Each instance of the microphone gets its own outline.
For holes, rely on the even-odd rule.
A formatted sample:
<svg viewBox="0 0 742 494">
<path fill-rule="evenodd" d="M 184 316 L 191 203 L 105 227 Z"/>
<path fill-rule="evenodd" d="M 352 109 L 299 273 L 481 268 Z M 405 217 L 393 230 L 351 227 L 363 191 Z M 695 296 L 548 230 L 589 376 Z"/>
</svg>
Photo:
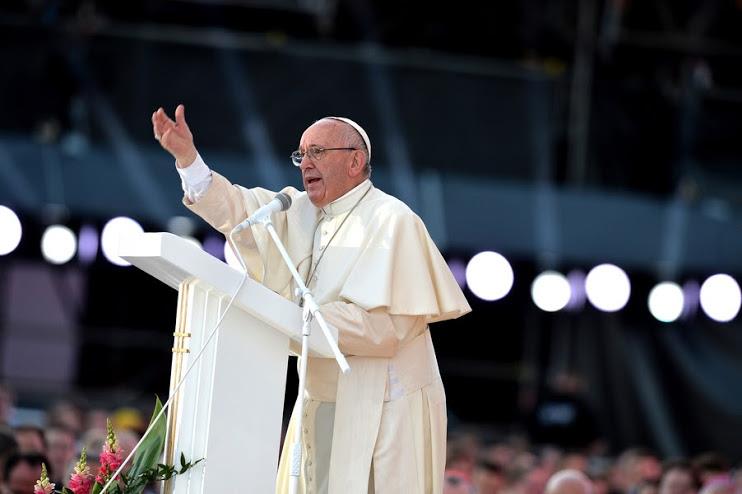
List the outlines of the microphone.
<svg viewBox="0 0 742 494">
<path fill-rule="evenodd" d="M 278 193 L 269 203 L 261 207 L 245 220 L 236 226 L 233 230 L 234 233 L 239 232 L 259 222 L 263 221 L 274 213 L 287 210 L 291 206 L 292 200 L 290 196 L 284 193 Z"/>
</svg>

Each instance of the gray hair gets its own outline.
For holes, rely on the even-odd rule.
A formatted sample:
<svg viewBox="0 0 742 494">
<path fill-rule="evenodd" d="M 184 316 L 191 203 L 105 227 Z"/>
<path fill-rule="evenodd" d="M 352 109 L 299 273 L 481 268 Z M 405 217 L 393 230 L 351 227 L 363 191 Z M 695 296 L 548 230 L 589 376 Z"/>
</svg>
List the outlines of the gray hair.
<svg viewBox="0 0 742 494">
<path fill-rule="evenodd" d="M 578 490 L 585 494 L 592 494 L 593 491 L 592 484 L 588 477 L 582 471 L 571 469 L 566 469 L 557 472 L 550 477 L 544 490 L 545 494 L 560 494 L 576 492 Z"/>
<path fill-rule="evenodd" d="M 368 177 L 371 173 L 372 168 L 371 165 L 371 144 L 368 135 L 362 127 L 354 121 L 348 118 L 344 117 L 329 116 L 322 119 L 325 119 L 338 121 L 344 123 L 352 128 L 355 140 L 361 148 L 366 157 L 364 167 L 364 171 Z M 358 137 L 360 137 L 360 142 L 358 142 Z"/>
</svg>

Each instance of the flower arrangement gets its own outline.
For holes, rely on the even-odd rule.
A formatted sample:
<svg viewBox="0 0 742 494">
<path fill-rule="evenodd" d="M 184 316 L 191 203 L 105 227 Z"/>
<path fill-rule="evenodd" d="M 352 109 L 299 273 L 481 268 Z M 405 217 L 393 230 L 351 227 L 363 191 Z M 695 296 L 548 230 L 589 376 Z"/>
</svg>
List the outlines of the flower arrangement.
<svg viewBox="0 0 742 494">
<path fill-rule="evenodd" d="M 164 414 L 158 418 L 163 405 L 157 398 L 150 425 L 151 430 L 137 450 L 133 460 L 131 469 L 126 473 L 121 473 L 118 477 L 106 490 L 106 494 L 140 494 L 150 482 L 166 480 L 183 473 L 201 461 L 188 462 L 182 453 L 180 459 L 180 467 L 158 463 L 164 449 L 166 427 Z M 42 465 L 42 473 L 34 488 L 34 494 L 99 494 L 123 463 L 122 453 L 109 419 L 107 425 L 107 437 L 100 456 L 100 469 L 94 477 L 87 464 L 86 453 L 84 448 L 67 485 L 60 490 L 55 490 L 55 484 L 49 481 L 46 465 Z"/>
</svg>

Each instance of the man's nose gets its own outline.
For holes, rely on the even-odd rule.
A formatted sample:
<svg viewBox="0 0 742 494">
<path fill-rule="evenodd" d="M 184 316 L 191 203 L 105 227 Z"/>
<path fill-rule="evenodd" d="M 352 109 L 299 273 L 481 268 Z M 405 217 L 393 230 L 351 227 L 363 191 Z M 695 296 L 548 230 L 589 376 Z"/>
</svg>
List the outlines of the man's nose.
<svg viewBox="0 0 742 494">
<path fill-rule="evenodd" d="M 307 155 L 302 156 L 302 160 L 299 168 L 303 171 L 308 168 L 312 168 L 315 166 L 313 162 L 309 156 Z"/>
</svg>

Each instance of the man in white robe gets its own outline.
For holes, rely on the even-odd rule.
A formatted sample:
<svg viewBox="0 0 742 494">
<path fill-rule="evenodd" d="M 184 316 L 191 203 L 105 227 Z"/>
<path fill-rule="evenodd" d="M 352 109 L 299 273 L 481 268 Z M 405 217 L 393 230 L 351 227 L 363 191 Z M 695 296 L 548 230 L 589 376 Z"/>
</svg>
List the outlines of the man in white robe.
<svg viewBox="0 0 742 494">
<path fill-rule="evenodd" d="M 402 202 L 375 188 L 369 179 L 371 144 L 364 130 L 352 120 L 327 116 L 307 128 L 292 159 L 301 171 L 305 193 L 289 187 L 282 191 L 293 198 L 289 210 L 273 215 L 273 222 L 298 270 L 315 297 L 327 322 L 337 330 L 339 347 L 353 369 L 346 375 L 341 374 L 334 359 L 309 358 L 306 389 L 300 409 L 294 408 L 279 466 L 276 493 L 287 493 L 291 443 L 301 433 L 303 447 L 300 492 L 340 494 L 391 493 L 441 493 L 445 465 L 446 423 L 445 396 L 427 324 L 461 316 L 471 309 L 419 217 Z M 185 194 L 184 204 L 225 235 L 258 208 L 273 199 L 275 193 L 260 188 L 244 189 L 209 169 L 197 152 L 180 104 L 172 121 L 161 108 L 151 116 L 156 140 L 175 157 Z M 252 277 L 283 296 L 296 301 L 293 279 L 266 231 L 259 227 L 241 232 L 235 241 Z M 302 431 L 296 431 L 296 413 L 304 413 Z"/>
</svg>

